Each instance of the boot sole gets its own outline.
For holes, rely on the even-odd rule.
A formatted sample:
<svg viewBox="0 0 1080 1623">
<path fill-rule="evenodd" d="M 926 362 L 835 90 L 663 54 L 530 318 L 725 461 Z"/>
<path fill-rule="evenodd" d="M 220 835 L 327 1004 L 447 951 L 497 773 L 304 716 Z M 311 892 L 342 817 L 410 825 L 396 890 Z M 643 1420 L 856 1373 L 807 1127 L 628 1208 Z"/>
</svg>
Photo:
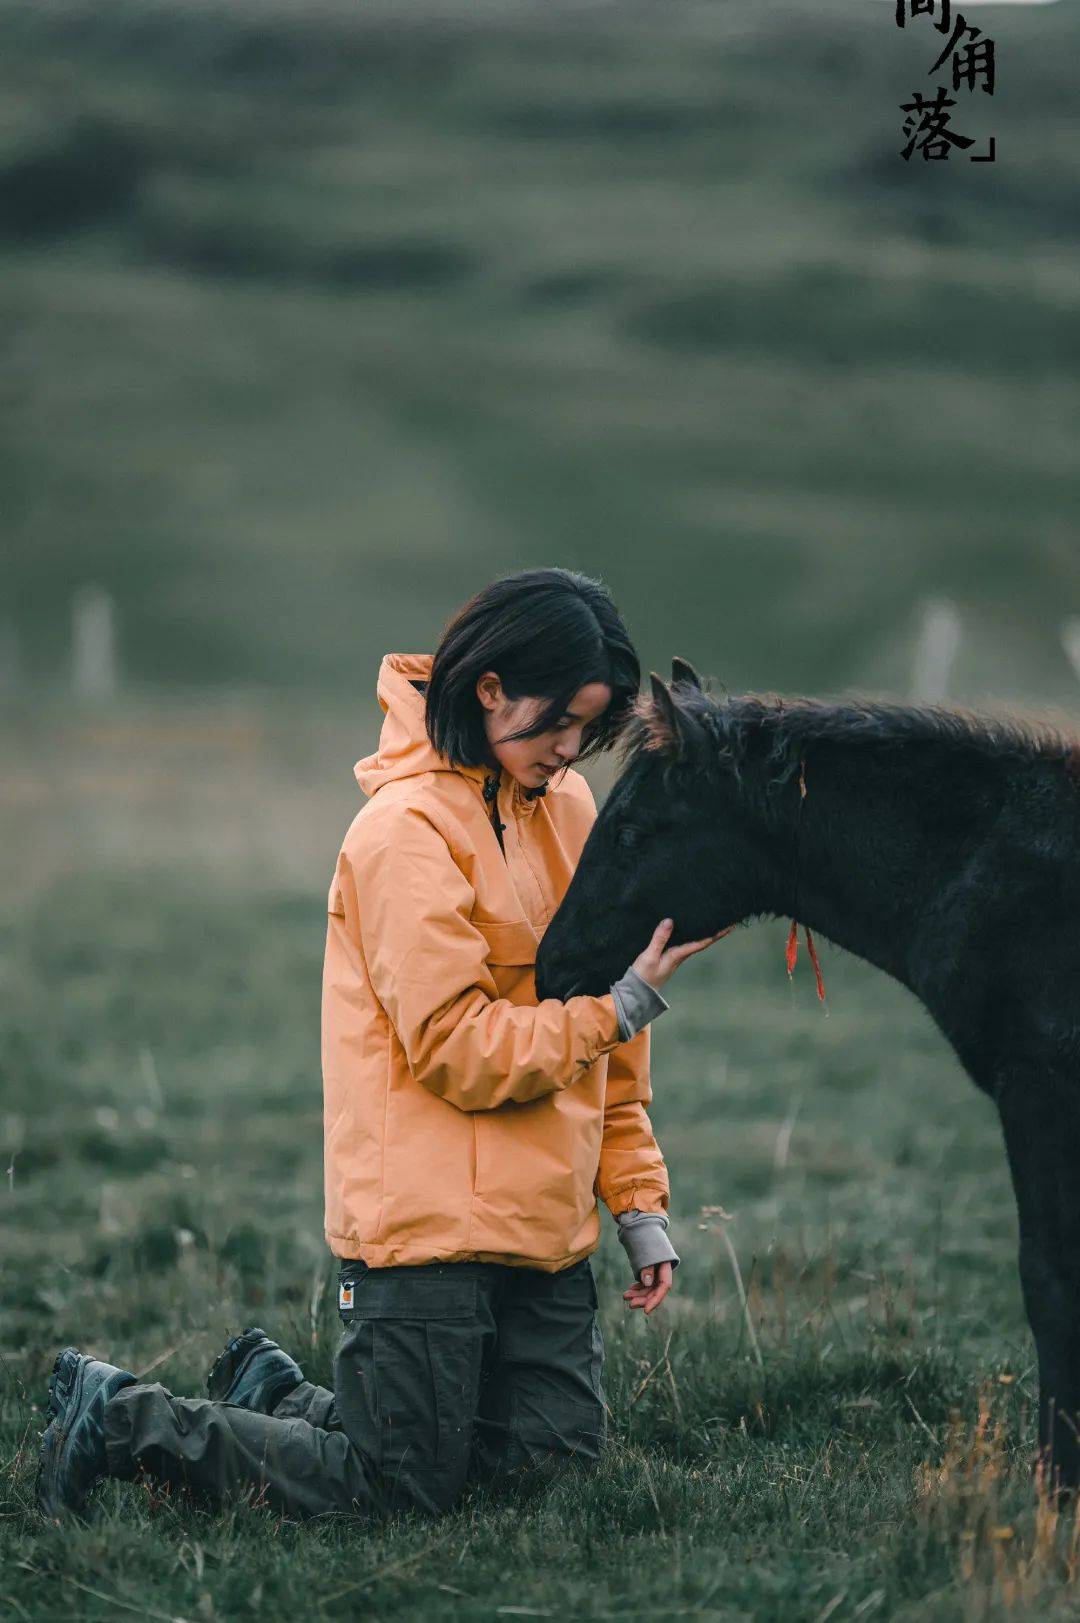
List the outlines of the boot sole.
<svg viewBox="0 0 1080 1623">
<path fill-rule="evenodd" d="M 61 1350 L 54 1362 L 49 1382 L 47 1412 L 48 1423 L 43 1435 L 35 1488 L 35 1497 L 40 1513 L 50 1520 L 57 1520 L 64 1512 L 81 1512 L 82 1504 L 75 1506 L 59 1500 L 56 1491 L 56 1480 L 62 1461 L 63 1450 L 68 1438 L 68 1429 L 61 1424 L 62 1413 L 77 1405 L 82 1389 L 85 1365 L 76 1362 L 72 1389 L 65 1403 L 59 1395 L 61 1368 L 68 1353 L 79 1359 L 78 1349 L 68 1347 Z"/>
<path fill-rule="evenodd" d="M 77 1348 L 69 1347 L 61 1350 L 54 1361 L 50 1375 L 48 1386 L 47 1418 L 51 1422 L 60 1412 L 61 1405 L 57 1393 L 61 1365 L 68 1353 L 79 1356 Z"/>
</svg>

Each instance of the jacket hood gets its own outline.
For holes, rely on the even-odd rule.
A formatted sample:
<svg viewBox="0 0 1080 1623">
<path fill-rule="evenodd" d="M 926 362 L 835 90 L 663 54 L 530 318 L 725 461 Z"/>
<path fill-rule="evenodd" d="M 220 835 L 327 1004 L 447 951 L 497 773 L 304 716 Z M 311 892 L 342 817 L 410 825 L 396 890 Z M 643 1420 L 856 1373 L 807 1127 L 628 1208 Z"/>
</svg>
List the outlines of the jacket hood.
<svg viewBox="0 0 1080 1623">
<path fill-rule="evenodd" d="M 528 814 L 547 793 L 547 785 L 525 790 L 507 774 L 481 766 L 471 767 L 453 763 L 434 749 L 425 730 L 426 699 L 415 683 L 429 681 L 434 655 L 386 654 L 381 663 L 376 693 L 384 715 L 377 752 L 357 762 L 353 771 L 363 792 L 370 797 L 387 782 L 435 771 L 452 772 L 481 786 L 493 775 L 496 780 L 502 778 L 509 805 Z"/>
<path fill-rule="evenodd" d="M 361 789 L 369 797 L 387 782 L 427 772 L 453 770 L 451 763 L 434 749 L 426 733 L 424 694 L 412 683 L 428 681 L 433 661 L 432 655 L 390 653 L 383 657 L 378 677 L 377 695 L 384 717 L 377 752 L 358 761 L 353 771 Z"/>
</svg>

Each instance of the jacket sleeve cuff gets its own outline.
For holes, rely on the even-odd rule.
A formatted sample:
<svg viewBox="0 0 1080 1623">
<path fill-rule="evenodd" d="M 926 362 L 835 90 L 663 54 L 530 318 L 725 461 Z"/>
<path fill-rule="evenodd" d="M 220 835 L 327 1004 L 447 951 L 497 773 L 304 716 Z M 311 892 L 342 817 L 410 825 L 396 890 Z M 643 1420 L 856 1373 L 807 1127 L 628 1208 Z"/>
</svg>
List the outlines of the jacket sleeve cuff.
<svg viewBox="0 0 1080 1623">
<path fill-rule="evenodd" d="M 603 1054 L 610 1052 L 622 1042 L 621 1025 L 618 1001 L 614 998 L 613 991 L 598 997 L 579 1000 L 594 1004 L 601 1017 L 599 1025 L 595 1033 L 592 1046 L 595 1050 L 592 1056 L 593 1062 Z"/>
<path fill-rule="evenodd" d="M 618 1017 L 621 1041 L 628 1041 L 660 1014 L 669 1009 L 669 1003 L 631 967 L 611 988 L 611 994 L 614 1000 Z"/>
<path fill-rule="evenodd" d="M 618 1216 L 618 1238 L 627 1255 L 636 1278 L 644 1268 L 653 1266 L 666 1261 L 677 1267 L 680 1260 L 668 1236 L 668 1220 L 664 1213 L 647 1213 L 633 1209 Z"/>
</svg>

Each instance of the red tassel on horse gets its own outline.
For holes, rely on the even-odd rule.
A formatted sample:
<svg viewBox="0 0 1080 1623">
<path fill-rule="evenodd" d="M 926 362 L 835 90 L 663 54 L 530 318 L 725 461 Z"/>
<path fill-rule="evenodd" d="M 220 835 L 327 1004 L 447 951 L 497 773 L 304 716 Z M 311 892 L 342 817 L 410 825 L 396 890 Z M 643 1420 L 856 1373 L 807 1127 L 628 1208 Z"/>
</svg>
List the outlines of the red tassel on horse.
<svg viewBox="0 0 1080 1623">
<path fill-rule="evenodd" d="M 804 930 L 808 951 L 814 970 L 819 1001 L 825 1002 L 825 991 L 823 975 L 820 962 L 815 943 L 809 928 L 804 926 Z"/>
<path fill-rule="evenodd" d="M 814 971 L 818 998 L 824 1003 L 826 995 L 822 970 L 815 942 L 809 927 L 803 926 L 808 951 Z M 789 977 L 793 976 L 798 956 L 798 923 L 793 919 L 787 940 L 786 953 L 786 964 Z"/>
</svg>

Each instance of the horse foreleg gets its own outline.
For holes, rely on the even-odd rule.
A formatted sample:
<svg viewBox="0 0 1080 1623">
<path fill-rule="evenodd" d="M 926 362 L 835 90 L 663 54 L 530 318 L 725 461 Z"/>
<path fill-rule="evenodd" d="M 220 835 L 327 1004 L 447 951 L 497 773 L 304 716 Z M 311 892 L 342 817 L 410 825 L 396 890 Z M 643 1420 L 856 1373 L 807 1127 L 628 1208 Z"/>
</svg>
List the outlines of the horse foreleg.
<svg viewBox="0 0 1080 1623">
<path fill-rule="evenodd" d="M 1040 1391 L 1039 1418 L 1039 1447 L 1044 1479 L 1049 1487 L 1075 1489 L 1080 1483 L 1080 1385 L 1076 1372 L 1080 1356 L 1076 1328 L 1080 1302 L 1075 1278 L 1066 1277 L 1052 1249 L 1028 1238 L 1021 1238 L 1020 1266 L 1025 1304 L 1035 1340 L 1038 1359 Z"/>
<path fill-rule="evenodd" d="M 1023 1296 L 1037 1351 L 1040 1386 L 1039 1433 L 1040 1459 L 1048 1487 L 1072 1489 L 1080 1485 L 1080 1104 L 1076 1089 L 1050 1076 L 1036 1077 L 1027 1072 L 1004 1081 L 997 1094 L 1018 1210 L 1020 1235 L 1019 1258 Z"/>
</svg>

